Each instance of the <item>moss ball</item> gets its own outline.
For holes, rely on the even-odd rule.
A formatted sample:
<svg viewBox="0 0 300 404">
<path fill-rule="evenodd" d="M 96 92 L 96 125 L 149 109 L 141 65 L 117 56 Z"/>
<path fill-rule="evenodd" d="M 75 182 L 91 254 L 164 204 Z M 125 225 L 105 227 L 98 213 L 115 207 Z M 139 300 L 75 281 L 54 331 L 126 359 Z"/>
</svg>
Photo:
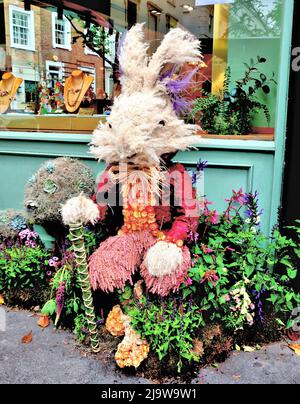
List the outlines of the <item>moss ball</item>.
<svg viewBox="0 0 300 404">
<path fill-rule="evenodd" d="M 61 207 L 69 199 L 84 193 L 87 197 L 92 197 L 95 189 L 95 183 L 92 170 L 80 161 L 76 159 L 68 158 L 57 158 L 57 159 L 49 161 L 42 165 L 36 173 L 27 182 L 25 194 L 25 206 L 31 223 L 40 224 L 62 221 L 61 214 Z"/>
</svg>

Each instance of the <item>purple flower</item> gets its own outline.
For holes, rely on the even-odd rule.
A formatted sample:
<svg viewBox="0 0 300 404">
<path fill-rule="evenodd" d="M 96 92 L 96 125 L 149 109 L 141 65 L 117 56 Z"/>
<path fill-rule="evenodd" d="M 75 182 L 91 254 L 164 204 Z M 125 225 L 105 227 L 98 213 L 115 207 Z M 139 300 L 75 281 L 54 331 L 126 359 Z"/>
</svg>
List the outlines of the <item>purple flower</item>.
<svg viewBox="0 0 300 404">
<path fill-rule="evenodd" d="M 205 171 L 205 170 L 208 165 L 208 161 L 202 161 L 201 157 L 196 166 L 196 170 L 192 173 L 192 182 L 194 186 L 197 182 L 199 174 Z"/>
<path fill-rule="evenodd" d="M 64 306 L 65 296 L 65 282 L 60 282 L 59 288 L 58 288 L 56 296 L 57 312 L 56 321 L 55 319 L 55 324 L 56 326 L 59 320 Z"/>
</svg>

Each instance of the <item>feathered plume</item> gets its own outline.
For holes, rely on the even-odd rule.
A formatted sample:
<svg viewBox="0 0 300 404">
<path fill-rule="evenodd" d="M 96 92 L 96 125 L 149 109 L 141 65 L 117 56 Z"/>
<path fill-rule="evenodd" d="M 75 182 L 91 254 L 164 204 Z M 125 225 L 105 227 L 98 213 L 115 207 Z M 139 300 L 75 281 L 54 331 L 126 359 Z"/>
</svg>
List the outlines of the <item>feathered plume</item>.
<svg viewBox="0 0 300 404">
<path fill-rule="evenodd" d="M 137 24 L 127 33 L 121 42 L 119 49 L 119 57 L 120 69 L 122 72 L 122 81 L 123 91 L 126 91 L 130 93 L 140 90 L 143 86 L 144 82 L 145 71 L 148 63 L 147 53 L 149 46 L 149 44 L 145 42 L 144 31 L 144 24 Z"/>
<path fill-rule="evenodd" d="M 202 60 L 202 55 L 200 49 L 200 43 L 198 39 L 190 33 L 179 28 L 171 30 L 164 38 L 160 46 L 152 58 L 149 64 L 146 80 L 146 84 L 150 87 L 153 87 L 157 81 L 164 66 L 170 63 L 178 66 L 182 66 L 186 63 L 193 62 L 198 62 Z"/>
<path fill-rule="evenodd" d="M 190 86 L 192 78 L 194 77 L 197 72 L 199 68 L 198 67 L 185 74 L 180 74 L 175 80 L 173 77 L 175 73 L 176 69 L 174 68 L 172 69 L 174 73 L 170 75 L 169 74 L 161 76 L 161 82 L 166 86 L 168 93 L 173 105 L 175 112 L 179 115 L 184 113 L 188 113 L 191 111 L 193 102 L 184 97 L 184 91 Z"/>
</svg>

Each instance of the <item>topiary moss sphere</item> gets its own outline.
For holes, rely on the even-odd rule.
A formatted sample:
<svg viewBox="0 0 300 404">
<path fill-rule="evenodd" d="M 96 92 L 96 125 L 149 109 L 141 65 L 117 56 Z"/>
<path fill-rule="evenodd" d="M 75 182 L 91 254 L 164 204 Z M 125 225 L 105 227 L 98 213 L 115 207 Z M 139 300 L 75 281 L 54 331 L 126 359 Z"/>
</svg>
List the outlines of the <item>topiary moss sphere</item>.
<svg viewBox="0 0 300 404">
<path fill-rule="evenodd" d="M 57 158 L 57 159 L 49 161 L 42 165 L 35 175 L 28 180 L 25 193 L 25 206 L 31 223 L 44 225 L 45 223 L 58 222 L 62 222 L 61 213 L 61 207 L 69 199 L 77 196 L 82 193 L 88 197 L 92 197 L 95 187 L 95 183 L 93 173 L 87 166 L 77 159 L 67 158 Z"/>
</svg>

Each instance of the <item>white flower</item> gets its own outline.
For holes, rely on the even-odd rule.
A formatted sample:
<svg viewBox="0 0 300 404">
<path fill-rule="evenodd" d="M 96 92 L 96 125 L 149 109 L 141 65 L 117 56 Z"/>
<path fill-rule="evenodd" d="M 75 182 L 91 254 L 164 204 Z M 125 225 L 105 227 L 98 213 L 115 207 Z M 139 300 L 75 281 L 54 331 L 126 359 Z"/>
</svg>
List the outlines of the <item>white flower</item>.
<svg viewBox="0 0 300 404">
<path fill-rule="evenodd" d="M 260 224 L 261 221 L 261 217 L 259 216 L 258 215 L 256 223 L 259 224 Z"/>
</svg>

